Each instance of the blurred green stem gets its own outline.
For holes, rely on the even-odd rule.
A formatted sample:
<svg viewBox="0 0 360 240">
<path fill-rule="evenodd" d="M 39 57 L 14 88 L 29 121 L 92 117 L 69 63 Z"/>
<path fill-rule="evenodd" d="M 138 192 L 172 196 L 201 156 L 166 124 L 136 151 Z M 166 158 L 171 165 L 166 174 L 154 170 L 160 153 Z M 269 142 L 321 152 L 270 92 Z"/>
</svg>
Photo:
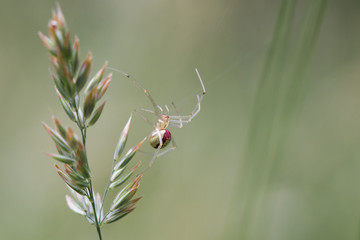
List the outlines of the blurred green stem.
<svg viewBox="0 0 360 240">
<path fill-rule="evenodd" d="M 264 169 L 266 169 L 267 162 L 272 134 L 272 126 L 274 122 L 276 110 L 278 102 L 280 88 L 279 88 L 285 62 L 286 51 L 296 4 L 296 0 L 282 0 L 281 7 L 278 16 L 271 44 L 267 55 L 259 82 L 254 102 L 251 124 L 249 129 L 244 163 L 240 176 L 240 190 L 243 194 L 241 205 L 239 234 L 241 239 L 251 239 L 252 228 L 254 225 L 254 221 L 258 197 L 258 191 Z"/>
<path fill-rule="evenodd" d="M 302 31 L 299 35 L 299 40 L 295 46 L 295 50 L 291 49 L 291 34 L 296 31 L 293 25 L 297 0 L 283 0 L 281 5 L 273 35 L 272 41 L 267 54 L 254 101 L 253 111 L 248 136 L 243 165 L 241 169 L 239 184 L 240 197 L 237 203 L 240 207 L 238 213 L 240 218 L 239 235 L 241 240 L 252 239 L 265 239 L 271 217 L 271 210 L 273 206 L 273 202 L 265 200 L 270 187 L 274 184 L 283 160 L 283 151 L 288 139 L 288 135 L 291 130 L 291 121 L 301 106 L 301 98 L 305 95 L 303 91 L 306 87 L 305 74 L 317 39 L 319 34 L 326 7 L 327 0 L 319 0 L 309 1 L 306 7 L 304 19 L 300 26 Z"/>
<path fill-rule="evenodd" d="M 305 95 L 305 91 L 308 84 L 306 80 L 306 74 L 316 42 L 320 32 L 328 0 L 318 0 L 312 2 L 308 8 L 306 19 L 304 20 L 302 32 L 299 40 L 297 44 L 293 59 L 293 67 L 289 75 L 291 80 L 288 85 L 284 94 L 284 98 L 281 103 L 282 103 L 279 109 L 278 133 L 279 131 L 278 141 L 274 156 L 274 164 L 272 165 L 272 169 L 270 177 L 270 182 L 274 181 L 274 179 L 278 172 L 276 171 L 280 168 L 282 157 L 289 133 L 292 127 L 292 123 L 297 113 L 301 111 L 302 101 Z"/>
</svg>

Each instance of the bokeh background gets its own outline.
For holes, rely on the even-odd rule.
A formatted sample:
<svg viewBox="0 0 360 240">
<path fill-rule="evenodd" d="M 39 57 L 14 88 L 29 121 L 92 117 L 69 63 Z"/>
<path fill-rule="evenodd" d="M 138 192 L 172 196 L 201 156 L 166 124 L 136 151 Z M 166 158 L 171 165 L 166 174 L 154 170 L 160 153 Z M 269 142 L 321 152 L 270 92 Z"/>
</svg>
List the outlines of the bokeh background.
<svg viewBox="0 0 360 240">
<path fill-rule="evenodd" d="M 195 94 L 202 91 L 193 68 L 198 67 L 207 89 L 200 114 L 182 129 L 170 129 L 178 146 L 177 150 L 164 156 L 145 174 L 138 195 L 144 196 L 135 211 L 120 221 L 102 228 L 104 239 L 215 239 L 280 239 L 360 239 L 360 233 L 360 93 L 360 2 L 353 0 L 335 1 L 226 0 L 72 1 L 59 0 L 71 32 L 79 37 L 82 60 L 90 50 L 94 57 L 94 73 L 107 59 L 110 66 L 129 72 L 149 90 L 158 104 L 169 104 L 174 100 L 181 113 L 190 113 L 196 101 Z M 53 167 L 54 162 L 43 153 L 55 151 L 53 144 L 41 125 L 41 120 L 51 124 L 51 114 L 56 114 L 64 123 L 69 124 L 56 96 L 49 73 L 49 56 L 38 37 L 37 31 L 47 32 L 47 24 L 56 1 L 0 0 L 0 214 L 0 239 L 97 239 L 96 231 L 82 217 L 73 213 L 67 208 L 64 196 L 67 190 Z M 141 107 L 152 108 L 148 100 L 130 81 L 115 73 L 107 96 L 108 102 L 101 119 L 88 133 L 89 159 L 97 191 L 102 193 L 110 171 L 112 155 L 120 133 L 132 110 Z M 152 131 L 140 118 L 135 117 L 131 127 L 130 147 Z M 146 163 L 150 158 L 146 155 L 137 154 L 136 159 Z"/>
</svg>

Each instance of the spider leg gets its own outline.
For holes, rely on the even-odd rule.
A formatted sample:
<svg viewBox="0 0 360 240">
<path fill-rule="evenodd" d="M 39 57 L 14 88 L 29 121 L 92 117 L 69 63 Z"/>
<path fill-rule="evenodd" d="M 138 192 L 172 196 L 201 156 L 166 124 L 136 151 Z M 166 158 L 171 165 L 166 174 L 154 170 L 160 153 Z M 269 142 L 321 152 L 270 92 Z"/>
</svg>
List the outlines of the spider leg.
<svg viewBox="0 0 360 240">
<path fill-rule="evenodd" d="M 168 106 L 166 104 L 164 105 L 167 112 L 166 115 L 169 115 L 170 111 Z"/>
<path fill-rule="evenodd" d="M 189 115 L 185 116 L 168 116 L 170 117 L 170 121 L 174 120 L 176 120 L 172 122 L 180 123 L 180 126 L 182 126 L 181 121 L 188 123 L 189 122 L 199 113 L 201 108 L 201 104 L 200 104 L 206 92 L 206 90 L 201 77 L 197 68 L 195 68 L 195 70 L 201 84 L 202 88 L 203 91 L 201 96 L 197 95 L 199 94 L 196 95 L 197 99 L 197 103 L 193 111 Z M 173 103 L 174 108 L 176 109 L 175 105 Z"/>
<path fill-rule="evenodd" d="M 170 126 L 176 127 L 179 128 L 183 128 L 181 127 L 183 126 L 178 123 L 174 123 L 170 122 L 169 125 Z"/>
<path fill-rule="evenodd" d="M 178 123 L 179 128 L 183 127 L 182 126 L 182 123 L 188 123 L 200 112 L 201 106 L 200 104 L 202 99 L 202 96 L 197 95 L 198 102 L 197 103 L 194 109 L 189 115 L 183 116 L 170 116 L 169 115 L 170 123 Z"/>
<path fill-rule="evenodd" d="M 139 110 L 146 112 L 151 113 L 155 115 L 157 114 L 152 110 L 147 109 L 143 108 L 142 108 Z"/>
<path fill-rule="evenodd" d="M 172 147 L 158 154 L 157 157 L 160 157 L 176 149 L 176 147 L 177 147 L 175 142 L 173 138 L 171 139 Z"/>
<path fill-rule="evenodd" d="M 183 127 L 182 121 L 182 118 L 179 118 L 179 125 L 176 127 L 181 128 Z M 178 109 L 176 107 L 174 102 L 172 102 L 172 104 L 177 114 L 180 115 Z M 169 116 L 169 118 L 171 122 L 171 118 Z"/>
<path fill-rule="evenodd" d="M 197 99 L 197 103 L 193 111 L 189 115 L 185 116 L 170 116 L 170 121 L 174 123 L 179 123 L 179 126 L 183 127 L 182 126 L 182 122 L 188 123 L 200 112 L 201 106 L 201 102 L 206 92 L 205 87 L 202 80 L 198 70 L 196 67 L 195 70 L 201 84 L 202 88 L 203 91 L 201 96 L 197 95 L 196 94 Z M 174 106 L 175 108 L 175 105 Z"/>
<path fill-rule="evenodd" d="M 155 125 L 148 119 L 142 114 L 136 110 L 132 110 L 137 114 L 147 123 L 152 127 L 155 128 Z"/>
<path fill-rule="evenodd" d="M 161 111 L 159 112 L 163 112 L 163 110 L 160 105 L 157 105 L 157 108 Z"/>
<path fill-rule="evenodd" d="M 195 70 L 201 84 L 203 90 L 203 94 L 204 96 L 206 92 L 205 87 L 203 83 L 202 79 L 199 73 L 197 68 L 195 68 Z"/>
<path fill-rule="evenodd" d="M 202 96 L 196 95 L 198 101 L 193 110 L 189 115 L 179 116 L 169 116 L 170 118 L 175 119 L 187 119 L 195 117 L 193 116 L 199 113 L 197 112 L 200 112 L 201 106 Z"/>
<path fill-rule="evenodd" d="M 153 154 L 154 153 L 150 152 L 143 151 L 139 149 L 138 152 L 145 154 L 149 156 L 153 156 Z"/>
<path fill-rule="evenodd" d="M 111 67 L 107 67 L 108 69 L 119 73 L 123 75 L 132 81 L 137 87 L 141 89 L 148 98 L 153 106 L 155 111 L 156 115 L 159 115 L 160 114 L 159 109 L 162 111 L 161 107 L 155 103 L 154 99 L 153 99 L 148 90 L 143 87 L 134 77 L 132 77 L 127 73 L 117 69 Z"/>
<path fill-rule="evenodd" d="M 177 147 L 175 142 L 173 138 L 171 139 L 172 147 L 164 151 L 160 152 L 160 151 L 162 144 L 160 145 L 159 146 L 156 151 L 152 158 L 151 162 L 150 162 L 148 167 L 151 167 L 157 158 L 158 158 L 176 149 L 176 147 Z"/>
</svg>

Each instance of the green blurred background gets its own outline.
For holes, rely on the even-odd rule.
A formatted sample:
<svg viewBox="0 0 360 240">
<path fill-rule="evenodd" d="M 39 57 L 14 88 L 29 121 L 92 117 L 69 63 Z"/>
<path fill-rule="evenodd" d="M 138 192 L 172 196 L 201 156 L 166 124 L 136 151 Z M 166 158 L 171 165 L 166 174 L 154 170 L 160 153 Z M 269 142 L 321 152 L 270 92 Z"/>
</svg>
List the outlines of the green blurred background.
<svg viewBox="0 0 360 240">
<path fill-rule="evenodd" d="M 82 60 L 90 50 L 94 57 L 94 73 L 107 59 L 110 66 L 129 72 L 149 90 L 158 104 L 169 104 L 174 101 L 182 113 L 190 113 L 196 101 L 195 94 L 202 91 L 193 68 L 198 67 L 207 89 L 200 114 L 182 129 L 170 128 L 179 148 L 160 159 L 143 179 L 139 195 L 144 196 L 135 211 L 120 221 L 102 228 L 104 239 L 277 239 L 360 239 L 360 211 L 360 125 L 360 1 L 354 1 L 207 0 L 83 1 L 59 1 L 72 34 L 79 36 Z M 74 214 L 67 208 L 64 196 L 68 191 L 54 170 L 53 163 L 44 153 L 54 151 L 54 146 L 41 125 L 41 120 L 51 124 L 51 114 L 55 113 L 64 123 L 69 124 L 56 96 L 49 73 L 49 56 L 39 39 L 37 31 L 47 32 L 47 24 L 55 5 L 54 1 L 23 1 L 0 0 L 0 133 L 0 239 L 97 239 L 96 230 L 80 216 Z M 101 119 L 88 133 L 89 162 L 94 175 L 95 189 L 102 193 L 110 171 L 112 155 L 120 133 L 133 109 L 143 107 L 152 108 L 145 96 L 127 80 L 116 73 L 107 94 L 108 102 Z M 152 129 L 139 118 L 134 118 L 129 141 L 131 147 Z M 149 160 L 148 156 L 139 154 L 136 158 L 145 162 Z"/>
</svg>

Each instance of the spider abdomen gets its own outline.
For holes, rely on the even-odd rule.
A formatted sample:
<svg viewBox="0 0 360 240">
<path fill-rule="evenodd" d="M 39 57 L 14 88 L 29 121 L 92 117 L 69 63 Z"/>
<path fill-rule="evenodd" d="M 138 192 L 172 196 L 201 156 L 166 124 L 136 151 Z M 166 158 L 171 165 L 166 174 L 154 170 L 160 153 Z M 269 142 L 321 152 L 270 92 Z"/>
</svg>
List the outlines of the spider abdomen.
<svg viewBox="0 0 360 240">
<path fill-rule="evenodd" d="M 149 138 L 149 142 L 152 147 L 154 148 L 158 148 L 160 144 L 159 135 L 160 134 L 162 141 L 162 146 L 159 148 L 163 148 L 166 147 L 171 140 L 171 134 L 169 130 L 167 129 L 163 129 L 159 130 L 154 130 L 151 134 Z"/>
</svg>

